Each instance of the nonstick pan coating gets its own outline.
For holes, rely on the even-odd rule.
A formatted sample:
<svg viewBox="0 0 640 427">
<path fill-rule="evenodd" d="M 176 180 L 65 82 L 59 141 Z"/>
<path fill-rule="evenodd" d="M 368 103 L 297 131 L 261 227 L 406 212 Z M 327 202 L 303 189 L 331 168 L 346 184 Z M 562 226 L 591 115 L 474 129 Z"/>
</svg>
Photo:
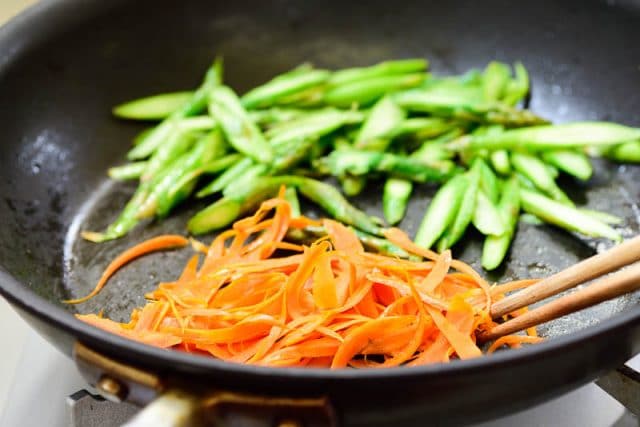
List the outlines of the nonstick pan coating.
<svg viewBox="0 0 640 427">
<path fill-rule="evenodd" d="M 106 316 L 125 321 L 131 309 L 144 303 L 143 294 L 162 280 L 172 280 L 190 253 L 186 250 L 149 256 L 120 271 L 99 295 L 85 304 L 68 308 L 59 301 L 88 293 L 110 259 L 132 243 L 162 232 L 184 232 L 185 219 L 204 205 L 190 202 L 165 221 L 137 228 L 127 238 L 98 245 L 82 241 L 77 234 L 82 228 L 99 229 L 113 220 L 135 187 L 108 182 L 105 169 L 122 161 L 132 137 L 145 126 L 112 119 L 109 107 L 125 100 L 154 93 L 194 88 L 215 54 L 224 54 L 226 82 L 240 92 L 304 61 L 331 68 L 370 64 L 387 58 L 427 57 L 435 74 L 460 73 L 472 67 L 483 67 L 489 60 L 522 61 L 532 73 L 532 110 L 557 122 L 576 120 L 610 120 L 640 127 L 640 63 L 640 13 L 634 1 L 616 7 L 596 1 L 526 1 L 515 6 L 509 1 L 401 2 L 276 1 L 272 2 L 148 1 L 57 1 L 47 2 L 3 30 L 0 39 L 3 55 L 0 62 L 0 240 L 1 290 L 55 344 L 68 353 L 74 335 L 103 350 L 164 371 L 215 375 L 221 384 L 267 392 L 330 392 L 346 403 L 352 387 L 398 387 L 398 381 L 405 381 L 407 390 L 405 414 L 390 413 L 388 417 L 430 412 L 418 403 L 435 394 L 441 409 L 462 407 L 464 400 L 452 398 L 451 388 L 466 387 L 470 414 L 491 413 L 479 409 L 496 395 L 513 395 L 511 409 L 524 402 L 551 396 L 618 364 L 634 352 L 640 313 L 637 296 L 626 297 L 553 323 L 542 330 L 549 336 L 565 336 L 539 347 L 441 367 L 370 372 L 340 372 L 256 369 L 147 348 L 110 336 L 74 321 L 68 313 L 104 311 Z M 606 242 L 581 239 L 553 228 L 521 224 L 507 266 L 488 278 L 494 281 L 548 275 L 606 247 Z M 563 183 L 576 202 L 621 216 L 626 237 L 639 232 L 640 167 L 597 161 L 595 177 L 585 186 L 569 180 Z M 413 233 L 434 190 L 424 185 L 412 199 L 407 217 L 400 226 Z M 478 267 L 480 236 L 472 236 L 453 252 Z M 532 378 L 544 372 L 563 376 L 513 391 L 515 373 Z M 380 187 L 355 200 L 357 205 L 374 214 L 380 214 Z M 375 400 L 352 399 L 360 414 Z"/>
</svg>

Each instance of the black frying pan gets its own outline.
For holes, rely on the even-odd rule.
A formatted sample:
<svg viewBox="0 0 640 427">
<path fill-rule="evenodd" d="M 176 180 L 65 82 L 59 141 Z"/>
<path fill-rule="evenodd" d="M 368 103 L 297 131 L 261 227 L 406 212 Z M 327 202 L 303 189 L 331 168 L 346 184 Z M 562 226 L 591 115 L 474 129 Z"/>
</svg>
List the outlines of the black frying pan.
<svg viewBox="0 0 640 427">
<path fill-rule="evenodd" d="M 143 300 L 142 294 L 162 278 L 174 278 L 176 268 L 188 255 L 186 251 L 149 257 L 121 271 L 99 296 L 79 307 L 65 307 L 59 300 L 87 293 L 110 258 L 124 247 L 159 232 L 184 231 L 185 219 L 200 206 L 189 204 L 169 220 L 137 229 L 128 238 L 95 246 L 78 239 L 79 228 L 100 228 L 112 220 L 134 188 L 110 183 L 105 177 L 106 168 L 121 161 L 130 141 L 140 127 L 110 118 L 109 108 L 118 102 L 147 94 L 195 87 L 216 52 L 225 55 L 227 83 L 241 91 L 305 60 L 327 67 L 371 64 L 382 59 L 414 56 L 427 57 L 437 73 L 458 73 L 492 60 L 523 61 L 533 76 L 532 110 L 554 120 L 604 119 L 640 126 L 640 7 L 636 1 L 617 5 L 591 1 L 445 1 L 365 2 L 315 1 L 204 1 L 46 0 L 0 30 L 0 292 L 53 344 L 69 355 L 76 344 L 76 359 L 93 361 L 93 378 L 106 369 L 102 354 L 124 364 L 140 367 L 167 381 L 181 377 L 191 388 L 204 383 L 210 387 L 274 396 L 326 396 L 342 422 L 351 425 L 418 425 L 484 418 L 524 407 L 574 388 L 621 364 L 640 349 L 640 307 L 635 296 L 624 298 L 553 323 L 543 331 L 554 338 L 534 347 L 446 365 L 366 371 L 355 370 L 275 369 L 235 365 L 211 359 L 148 347 L 100 331 L 73 319 L 73 311 L 94 312 L 104 307 L 106 315 L 120 320 Z M 547 275 L 593 253 L 599 242 L 582 240 L 552 228 L 521 225 L 508 264 L 493 280 Z M 596 177 L 586 186 L 564 183 L 577 201 L 624 217 L 626 235 L 637 233 L 640 168 L 598 162 Z M 414 198 L 402 227 L 412 233 L 434 189 L 426 187 Z M 455 250 L 465 260 L 478 260 L 478 241 L 471 239 Z M 379 207 L 379 192 L 371 191 L 356 204 L 374 213 Z M 131 388 L 127 398 L 143 402 L 150 397 L 141 393 Z M 126 376 L 111 365 L 111 374 Z"/>
</svg>

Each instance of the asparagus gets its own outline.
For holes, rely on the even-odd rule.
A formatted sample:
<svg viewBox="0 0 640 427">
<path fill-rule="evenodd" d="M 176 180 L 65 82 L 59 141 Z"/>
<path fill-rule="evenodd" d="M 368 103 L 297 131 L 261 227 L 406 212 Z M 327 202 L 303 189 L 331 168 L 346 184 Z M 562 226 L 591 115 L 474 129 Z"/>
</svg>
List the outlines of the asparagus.
<svg viewBox="0 0 640 427">
<path fill-rule="evenodd" d="M 278 101 L 284 97 L 291 96 L 322 84 L 328 80 L 330 73 L 325 70 L 311 70 L 300 72 L 286 73 L 277 77 L 266 83 L 251 90 L 242 96 L 242 103 L 245 108 L 249 109 L 269 107 L 275 105 Z"/>
<path fill-rule="evenodd" d="M 321 207 L 328 213 L 336 219 L 359 229 L 370 234 L 382 236 L 382 229 L 370 216 L 351 205 L 340 193 L 336 188 L 326 183 L 308 178 L 300 177 L 292 177 L 289 182 L 296 186 L 299 192 Z"/>
<path fill-rule="evenodd" d="M 138 120 L 161 120 L 166 118 L 188 102 L 193 98 L 194 94 L 193 92 L 182 91 L 184 92 L 175 92 L 155 95 L 134 100 L 121 104 L 113 108 L 112 112 L 114 116 L 125 119 Z"/>
<path fill-rule="evenodd" d="M 360 129 L 353 145 L 358 149 L 383 152 L 388 148 L 391 142 L 390 134 L 402 123 L 406 116 L 406 112 L 398 107 L 390 97 L 384 97 L 375 104 L 367 118 Z M 343 190 L 347 196 L 353 196 L 358 194 L 362 191 L 366 184 L 366 178 L 362 176 L 356 176 L 347 175 L 339 177 Z"/>
<path fill-rule="evenodd" d="M 487 235 L 482 265 L 492 269 L 502 261 L 512 238 L 517 218 L 519 192 L 524 192 L 521 203 L 529 215 L 579 232 L 590 231 L 601 236 L 618 237 L 606 223 L 614 223 L 618 218 L 568 206 L 556 210 L 557 202 L 536 193 L 535 188 L 563 203 L 572 203 L 555 182 L 559 170 L 586 181 L 593 171 L 582 149 L 594 150 L 611 159 L 621 161 L 640 161 L 640 129 L 604 122 L 586 122 L 561 125 L 541 125 L 547 121 L 526 110 L 513 108 L 529 92 L 529 76 L 522 63 L 513 64 L 514 77 L 508 64 L 490 62 L 482 73 L 474 70 L 462 76 L 437 79 L 426 74 L 427 61 L 411 59 L 385 62 L 372 66 L 331 72 L 304 65 L 278 76 L 238 98 L 230 88 L 222 85 L 222 63 L 218 60 L 210 68 L 200 88 L 193 92 L 163 94 L 132 101 L 114 108 L 114 115 L 134 119 L 164 119 L 159 125 L 136 136 L 129 158 L 147 160 L 109 169 L 110 176 L 121 179 L 141 178 L 139 187 L 119 217 L 102 233 L 84 233 L 88 238 L 99 241 L 122 236 L 143 217 L 167 215 L 174 206 L 192 193 L 200 175 L 222 173 L 197 193 L 202 197 L 222 190 L 222 198 L 193 218 L 189 226 L 195 232 L 204 232 L 228 224 L 263 199 L 276 193 L 280 185 L 288 185 L 287 196 L 295 200 L 296 189 L 336 218 L 372 234 L 381 234 L 379 222 L 348 203 L 333 186 L 305 177 L 277 176 L 297 168 L 308 172 L 307 160 L 322 172 L 337 176 L 346 194 L 353 195 L 363 190 L 368 173 L 384 174 L 383 214 L 391 224 L 402 220 L 414 182 L 446 181 L 429 205 L 416 240 L 428 247 L 437 241 L 440 251 L 458 242 L 470 222 Z M 455 156 L 471 170 L 456 177 Z M 199 138 L 203 130 L 218 136 L 207 143 Z M 572 212 L 578 212 L 578 225 L 567 225 Z M 374 104 L 370 111 L 356 110 L 352 107 Z M 510 180 L 501 185 L 493 170 Z M 334 151 L 320 159 L 333 142 Z M 197 116 L 209 105 L 209 116 Z M 224 157 L 229 145 L 237 152 Z M 503 130 L 502 126 L 528 128 Z M 346 136 L 347 142 L 333 141 Z M 461 136 L 475 127 L 471 135 Z"/>
<path fill-rule="evenodd" d="M 323 100 L 326 104 L 341 107 L 348 107 L 354 104 L 365 106 L 371 104 L 383 96 L 390 93 L 419 86 L 423 83 L 426 77 L 425 73 L 413 73 L 411 74 L 387 75 L 378 77 L 374 77 L 340 84 L 332 88 L 328 89 L 324 95 Z"/>
<path fill-rule="evenodd" d="M 196 181 L 195 177 L 190 180 L 184 180 L 183 177 L 194 177 L 193 172 L 205 164 L 213 160 L 218 155 L 217 151 L 222 137 L 219 132 L 214 132 L 214 136 L 202 138 L 196 145 L 192 151 L 183 155 L 167 168 L 167 171 L 161 179 L 155 185 L 144 204 L 152 203 L 156 203 L 155 213 L 158 217 L 163 218 L 167 216 L 173 207 L 188 197 L 195 187 Z M 140 211 L 140 215 L 145 214 Z"/>
<path fill-rule="evenodd" d="M 440 188 L 432 200 L 422 220 L 415 238 L 415 243 L 425 248 L 430 248 L 445 231 L 455 218 L 469 183 L 469 178 L 465 175 L 457 175 L 450 180 Z"/>
<path fill-rule="evenodd" d="M 138 213 L 140 209 L 147 197 L 149 189 L 149 183 L 142 183 L 137 189 L 133 196 L 127 203 L 124 208 L 115 221 L 110 224 L 104 232 L 82 231 L 81 236 L 87 240 L 98 243 L 119 238 L 127 234 L 139 222 Z"/>
<path fill-rule="evenodd" d="M 345 125 L 359 123 L 364 119 L 364 115 L 360 112 L 354 111 L 345 111 L 331 108 L 322 110 L 306 115 L 283 124 L 274 126 L 266 132 L 266 135 L 272 145 L 295 140 L 299 140 L 313 138 L 319 138 L 338 129 Z"/>
<path fill-rule="evenodd" d="M 355 148 L 362 150 L 385 151 L 388 147 L 391 140 L 389 136 L 393 131 L 399 127 L 406 117 L 406 112 L 396 105 L 394 101 L 389 97 L 384 97 L 374 105 L 368 117 L 364 122 L 357 136 L 354 144 Z"/>
<path fill-rule="evenodd" d="M 201 198 L 217 192 L 221 191 L 231 183 L 239 178 L 255 164 L 249 157 L 244 157 L 238 161 L 232 166 L 199 191 L 196 195 L 196 197 Z"/>
<path fill-rule="evenodd" d="M 249 185 L 250 181 L 257 179 L 266 175 L 273 175 L 287 171 L 306 158 L 311 147 L 316 141 L 311 139 L 301 141 L 283 142 L 273 145 L 273 149 L 275 153 L 275 160 L 271 165 L 257 164 L 251 159 L 245 158 L 240 161 L 235 165 L 198 192 L 197 197 L 204 197 L 222 190 L 224 195 L 237 191 L 239 187 Z"/>
<path fill-rule="evenodd" d="M 624 143 L 615 146 L 605 152 L 605 156 L 610 159 L 621 162 L 640 163 L 640 140 L 637 141 Z"/>
<path fill-rule="evenodd" d="M 336 176 L 341 176 L 348 174 L 360 176 L 375 172 L 382 172 L 417 182 L 441 182 L 450 177 L 456 170 L 455 164 L 448 160 L 428 162 L 396 154 L 370 151 L 349 150 L 333 151 L 329 156 L 316 160 L 315 165 L 319 171 Z"/>
<path fill-rule="evenodd" d="M 481 262 L 482 266 L 487 270 L 492 270 L 498 267 L 502 263 L 511 243 L 518 221 L 518 215 L 520 208 L 520 195 L 518 181 L 516 178 L 512 178 L 503 185 L 502 195 L 498 207 L 499 214 L 505 229 L 504 233 L 497 235 L 488 235 L 485 240 L 483 247 Z"/>
<path fill-rule="evenodd" d="M 519 110 L 502 103 L 493 103 L 485 102 L 478 98 L 476 93 L 462 88 L 451 89 L 437 86 L 432 89 L 418 89 L 397 93 L 394 98 L 400 106 L 410 111 L 429 113 L 437 116 L 482 123 L 502 124 L 508 126 L 532 126 L 547 123 L 547 121 L 527 110 Z"/>
<path fill-rule="evenodd" d="M 315 203 L 336 219 L 373 235 L 382 235 L 382 229 L 372 218 L 349 203 L 336 188 L 328 184 L 309 178 L 297 176 L 279 176 L 277 177 L 265 177 L 259 180 L 255 180 L 240 188 L 235 193 L 226 195 L 191 218 L 188 224 L 189 230 L 195 234 L 200 234 L 227 226 L 243 213 L 248 211 L 258 203 L 274 194 L 283 185 L 295 187 L 298 191 Z"/>
<path fill-rule="evenodd" d="M 188 222 L 187 227 L 190 232 L 194 234 L 200 234 L 226 227 L 234 221 L 241 215 L 249 211 L 262 201 L 275 195 L 280 187 L 281 182 L 273 178 L 266 178 L 259 180 L 255 180 L 248 186 L 240 187 L 238 192 L 226 195 L 204 209 L 195 214 Z"/>
<path fill-rule="evenodd" d="M 571 148 L 589 146 L 604 146 L 621 144 L 640 140 L 640 128 L 635 128 L 608 122 L 577 122 L 568 124 L 536 126 L 525 128 L 508 130 L 499 134 L 469 136 L 462 141 L 467 148 L 475 150 L 482 149 L 496 150 L 500 149 L 519 150 L 542 150 Z"/>
<path fill-rule="evenodd" d="M 142 174 L 147 167 L 147 161 L 141 161 L 137 162 L 134 162 L 123 165 L 122 166 L 112 167 L 108 169 L 108 174 L 112 179 L 119 180 L 132 180 L 140 178 Z"/>
<path fill-rule="evenodd" d="M 511 166 L 507 150 L 496 150 L 491 153 L 490 157 L 491 165 L 495 171 L 502 175 L 510 175 L 511 171 Z"/>
<path fill-rule="evenodd" d="M 193 116 L 201 112 L 206 108 L 211 90 L 220 84 L 222 80 L 222 60 L 217 58 L 207 72 L 203 83 L 193 94 L 190 100 L 163 121 L 144 137 L 127 155 L 129 160 L 135 160 L 145 158 L 152 154 L 166 139 L 172 128 L 175 121 L 186 117 Z"/>
<path fill-rule="evenodd" d="M 400 221 L 404 216 L 407 208 L 408 198 L 412 191 L 413 187 L 413 183 L 409 180 L 390 177 L 385 185 L 383 193 L 383 211 L 385 218 L 390 224 L 394 224 Z M 450 159 L 453 153 L 443 148 L 443 144 L 458 136 L 462 133 L 461 129 L 456 128 L 433 140 L 427 140 L 422 145 L 408 157 L 415 160 L 428 162 L 434 160 L 443 160 Z"/>
<path fill-rule="evenodd" d="M 385 182 L 383 194 L 383 211 L 384 217 L 389 224 L 396 224 L 401 221 L 405 213 L 407 204 L 412 191 L 412 182 L 403 179 L 389 178 Z"/>
<path fill-rule="evenodd" d="M 492 61 L 486 66 L 483 76 L 483 93 L 485 101 L 499 101 L 503 96 L 510 81 L 510 70 L 508 66 L 502 63 L 496 61 Z"/>
<path fill-rule="evenodd" d="M 544 161 L 562 171 L 584 181 L 588 180 L 591 176 L 593 172 L 592 166 L 587 156 L 581 152 L 573 150 L 555 150 L 544 152 L 542 155 Z"/>
<path fill-rule="evenodd" d="M 133 139 L 132 141 L 132 145 L 134 146 L 138 145 L 143 141 L 153 132 L 154 132 L 155 127 L 151 127 L 144 129 L 137 134 Z"/>
<path fill-rule="evenodd" d="M 234 179 L 230 182 L 223 181 L 224 186 L 223 191 L 223 195 L 235 192 L 241 186 L 249 185 L 251 181 L 267 175 L 276 175 L 280 173 L 286 172 L 306 158 L 311 147 L 316 141 L 311 139 L 300 141 L 294 141 L 286 143 L 281 143 L 274 146 L 274 151 L 276 156 L 274 162 L 269 166 L 262 164 L 254 164 L 250 167 L 242 171 L 242 175 Z"/>
<path fill-rule="evenodd" d="M 528 213 L 521 213 L 519 217 L 520 221 L 526 224 L 532 225 L 536 225 L 536 226 L 545 224 L 545 222 L 536 216 Z M 520 183 L 520 180 L 517 181 Z"/>
<path fill-rule="evenodd" d="M 191 174 L 204 162 L 208 161 L 219 155 L 224 144 L 219 136 L 215 137 L 209 134 L 199 140 L 193 150 L 186 152 L 172 160 L 150 178 L 146 180 L 142 180 L 136 191 L 116 220 L 108 226 L 106 230 L 102 233 L 87 231 L 82 233 L 83 238 L 95 242 L 102 242 L 122 237 L 138 224 L 139 220 L 158 214 L 162 216 L 167 214 L 173 206 L 178 203 L 192 191 L 194 183 L 190 188 L 182 178 Z M 180 183 L 180 187 L 175 187 L 176 183 Z M 157 210 L 160 202 L 161 204 L 160 211 Z M 216 130 L 212 134 L 216 134 Z"/>
<path fill-rule="evenodd" d="M 357 196 L 359 194 L 363 191 L 367 183 L 367 182 L 364 176 L 354 176 L 348 174 L 337 177 L 340 183 L 343 191 L 346 196 L 351 197 Z"/>
<path fill-rule="evenodd" d="M 522 207 L 525 211 L 540 218 L 544 221 L 551 224 L 592 237 L 605 237 L 615 241 L 621 241 L 621 235 L 605 223 L 595 218 L 591 215 L 583 213 L 578 209 L 568 206 L 528 189 L 522 188 L 520 192 Z"/>
<path fill-rule="evenodd" d="M 183 182 L 179 185 L 183 188 L 176 188 L 176 184 L 180 182 L 184 176 L 189 176 L 203 164 L 212 160 L 217 154 L 218 148 L 222 139 L 218 131 L 213 133 L 217 135 L 216 139 L 208 136 L 199 139 L 191 150 L 187 151 L 176 157 L 150 181 L 148 194 L 138 211 L 137 216 L 140 219 L 156 216 L 162 217 L 166 216 L 174 205 L 180 201 L 182 193 L 190 193 L 194 185 L 189 186 L 187 182 Z M 169 197 L 170 192 L 176 193 Z M 163 207 L 158 209 L 161 202 Z"/>
<path fill-rule="evenodd" d="M 605 212 L 599 211 L 583 208 L 578 210 L 585 214 L 591 216 L 596 219 L 606 224 L 613 225 L 619 225 L 623 223 L 622 219 L 614 215 L 609 214 Z"/>
<path fill-rule="evenodd" d="M 573 203 L 568 197 L 557 185 L 553 177 L 546 166 L 541 160 L 534 156 L 522 153 L 513 153 L 511 157 L 512 163 L 515 169 L 528 179 L 539 189 L 550 196 L 555 200 L 572 207 Z"/>
<path fill-rule="evenodd" d="M 447 228 L 438 243 L 438 250 L 441 252 L 451 247 L 458 242 L 463 235 L 474 216 L 476 208 L 476 202 L 480 181 L 480 175 L 479 164 L 478 164 L 468 172 L 469 183 L 462 197 L 463 197 L 457 212 L 451 226 Z"/>
<path fill-rule="evenodd" d="M 334 86 L 372 78 L 394 75 L 414 73 L 426 70 L 428 67 L 428 61 L 421 59 L 407 59 L 403 60 L 385 61 L 372 66 L 366 67 L 350 68 L 337 71 L 333 73 L 329 80 L 329 85 Z"/>
<path fill-rule="evenodd" d="M 256 125 L 268 127 L 277 124 L 287 122 L 300 117 L 309 113 L 309 111 L 300 109 L 275 107 L 263 110 L 252 110 L 248 112 L 250 120 L 254 122 Z"/>
<path fill-rule="evenodd" d="M 222 157 L 216 159 L 203 165 L 200 169 L 200 174 L 215 174 L 225 170 L 235 164 L 244 157 L 237 153 L 232 154 L 228 154 Z"/>
<path fill-rule="evenodd" d="M 279 98 L 277 102 L 276 106 L 286 107 L 305 108 L 307 109 L 321 107 L 323 104 L 323 98 L 325 90 L 325 85 L 321 85 L 313 87 Z"/>
<path fill-rule="evenodd" d="M 274 157 L 271 145 L 267 142 L 259 128 L 251 121 L 235 93 L 229 88 L 225 86 L 219 86 L 210 91 L 209 108 L 211 115 L 217 119 L 229 143 L 238 151 L 252 158 L 257 162 L 268 163 L 272 161 Z"/>
<path fill-rule="evenodd" d="M 482 234 L 498 236 L 503 234 L 506 230 L 505 224 L 503 222 L 497 205 L 487 196 L 485 192 L 482 189 L 477 192 L 475 208 L 473 212 L 472 221 L 474 225 Z"/>
<path fill-rule="evenodd" d="M 289 204 L 291 208 L 291 216 L 295 218 L 301 216 L 301 210 L 299 201 L 295 187 L 288 187 L 285 191 L 285 198 Z"/>
<path fill-rule="evenodd" d="M 480 186 L 485 195 L 489 198 L 490 202 L 494 204 L 498 203 L 500 196 L 499 182 L 498 179 L 492 170 L 482 158 L 479 157 L 474 160 L 474 168 L 477 168 L 480 181 Z"/>
<path fill-rule="evenodd" d="M 416 139 L 428 139 L 436 137 L 453 130 L 457 129 L 456 124 L 441 118 L 431 117 L 412 117 L 405 120 L 394 129 L 389 136 L 391 138 L 400 138 L 410 136 Z"/>
<path fill-rule="evenodd" d="M 516 105 L 520 100 L 524 99 L 529 92 L 530 88 L 529 76 L 527 71 L 523 64 L 517 61 L 514 65 L 515 77 L 507 85 L 505 92 L 506 92 L 502 100 L 506 105 Z"/>
<path fill-rule="evenodd" d="M 449 160 L 454 159 L 455 153 L 449 150 L 442 144 L 439 139 L 424 141 L 420 147 L 410 155 L 410 158 L 427 162 Z"/>
<path fill-rule="evenodd" d="M 176 127 L 170 134 L 166 142 L 159 147 L 153 154 L 147 163 L 147 166 L 141 176 L 141 181 L 146 181 L 150 180 L 156 176 L 158 172 L 165 168 L 169 164 L 177 157 L 188 151 L 199 135 L 189 132 L 185 132 L 180 130 Z"/>
<path fill-rule="evenodd" d="M 204 174 L 215 174 L 224 171 L 239 161 L 242 157 L 236 153 L 234 154 L 229 154 L 206 163 L 187 174 L 183 175 L 176 184 L 176 188 L 180 188 L 187 185 L 192 181 Z"/>
<path fill-rule="evenodd" d="M 550 177 L 555 180 L 556 179 L 558 178 L 559 174 L 559 169 L 553 165 L 549 163 L 545 163 L 544 165 Z"/>
<path fill-rule="evenodd" d="M 224 197 L 239 192 L 244 187 L 250 186 L 253 181 L 260 180 L 268 171 L 269 166 L 262 164 L 252 164 L 250 167 L 243 171 L 241 175 L 224 186 L 222 193 Z"/>
</svg>

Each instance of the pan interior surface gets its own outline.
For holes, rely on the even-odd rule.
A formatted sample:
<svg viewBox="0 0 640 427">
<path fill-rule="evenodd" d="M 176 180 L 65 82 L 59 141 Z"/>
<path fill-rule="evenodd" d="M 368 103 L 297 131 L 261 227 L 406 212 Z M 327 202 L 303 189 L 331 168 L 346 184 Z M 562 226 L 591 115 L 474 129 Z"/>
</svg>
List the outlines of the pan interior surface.
<svg viewBox="0 0 640 427">
<path fill-rule="evenodd" d="M 532 110 L 554 121 L 609 120 L 639 126 L 640 97 L 630 95 L 640 90 L 640 45 L 629 45 L 629 40 L 640 40 L 640 16 L 637 11 L 595 2 L 524 2 L 515 9 L 506 1 L 469 2 L 406 2 L 395 4 L 375 0 L 363 8 L 354 3 L 277 1 L 272 3 L 246 0 L 235 2 L 182 1 L 179 7 L 168 1 L 127 2 L 89 21 L 76 24 L 27 49 L 11 67 L 4 67 L 0 75 L 0 99 L 12 100 L 11 106 L 0 109 L 3 131 L 0 190 L 0 265 L 40 296 L 71 311 L 94 314 L 103 309 L 106 317 L 125 321 L 133 308 L 144 304 L 144 294 L 162 281 L 174 280 L 191 253 L 189 249 L 153 255 L 137 261 L 116 274 L 99 296 L 79 306 L 63 306 L 61 299 L 83 296 L 91 290 L 108 262 L 130 245 L 163 232 L 183 233 L 187 218 L 205 205 L 189 202 L 166 220 L 147 224 L 120 240 L 97 245 L 80 240 L 79 230 L 100 230 L 112 221 L 134 190 L 134 185 L 113 183 L 106 179 L 106 168 L 122 162 L 132 137 L 146 125 L 118 121 L 110 116 L 110 107 L 123 101 L 153 93 L 194 88 L 216 53 L 225 56 L 225 81 L 240 92 L 304 61 L 330 68 L 371 64 L 388 58 L 427 57 L 435 74 L 451 74 L 485 66 L 492 58 L 508 62 L 521 60 L 532 74 Z M 607 242 L 581 239 L 548 226 L 539 227 L 521 223 L 506 266 L 488 277 L 491 281 L 547 276 L 607 247 Z M 586 185 L 567 180 L 563 184 L 576 203 L 623 217 L 621 230 L 626 237 L 638 234 L 640 221 L 639 195 L 640 169 L 632 165 L 617 165 L 597 160 L 595 177 Z M 546 325 L 541 332 L 549 337 L 569 333 L 638 305 L 638 295 L 621 298 Z M 413 234 L 435 189 L 423 185 L 414 195 L 401 228 Z M 480 235 L 473 236 L 454 249 L 454 255 L 479 268 Z M 355 200 L 356 204 L 372 214 L 381 214 L 378 188 Z"/>
</svg>

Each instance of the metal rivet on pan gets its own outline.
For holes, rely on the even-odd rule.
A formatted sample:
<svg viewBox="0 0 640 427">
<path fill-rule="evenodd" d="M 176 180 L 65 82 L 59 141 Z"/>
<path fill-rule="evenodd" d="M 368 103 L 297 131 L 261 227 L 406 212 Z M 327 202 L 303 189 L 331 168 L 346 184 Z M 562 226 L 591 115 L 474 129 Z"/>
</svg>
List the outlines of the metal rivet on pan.
<svg viewBox="0 0 640 427">
<path fill-rule="evenodd" d="M 127 387 L 119 381 L 107 375 L 103 375 L 97 383 L 96 387 L 101 393 L 105 395 L 104 397 L 110 400 L 121 401 L 126 397 L 127 391 Z"/>
<path fill-rule="evenodd" d="M 277 424 L 278 427 L 302 427 L 303 425 L 302 423 L 296 420 L 288 419 L 284 419 L 280 421 Z"/>
</svg>

